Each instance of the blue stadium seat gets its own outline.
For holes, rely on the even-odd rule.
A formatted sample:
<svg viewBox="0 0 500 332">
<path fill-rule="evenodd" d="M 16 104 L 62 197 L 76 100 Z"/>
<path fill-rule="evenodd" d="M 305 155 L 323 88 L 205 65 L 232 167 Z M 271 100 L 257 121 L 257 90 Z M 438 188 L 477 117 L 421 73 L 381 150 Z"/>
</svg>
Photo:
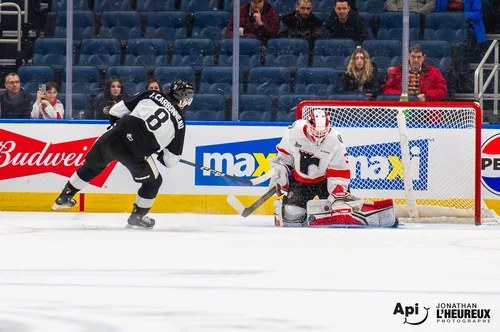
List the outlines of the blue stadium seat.
<svg viewBox="0 0 500 332">
<path fill-rule="evenodd" d="M 112 10 L 103 12 L 100 19 L 100 26 L 98 36 L 102 38 L 116 38 L 125 41 L 132 38 L 137 38 L 141 37 L 141 17 L 139 12 L 135 11 L 128 11 Z"/>
<path fill-rule="evenodd" d="M 54 68 L 48 65 L 25 65 L 19 67 L 18 71 L 17 71 L 20 78 L 21 87 L 27 92 L 37 92 L 39 84 L 45 83 L 48 81 L 55 81 L 55 77 Z"/>
<path fill-rule="evenodd" d="M 199 93 L 214 93 L 223 94 L 226 96 L 232 96 L 232 75 L 233 71 L 231 67 L 205 67 L 201 72 L 200 81 L 198 89 Z M 241 93 L 243 90 L 242 79 L 243 81 L 243 72 L 240 68 L 239 79 L 240 77 L 239 92 Z"/>
<path fill-rule="evenodd" d="M 67 10 L 67 0 L 51 0 L 50 12 L 54 12 L 65 11 Z M 88 0 L 80 0 L 78 1 L 72 1 L 74 10 L 85 10 L 89 9 L 88 5 Z"/>
<path fill-rule="evenodd" d="M 325 97 L 337 92 L 338 84 L 338 78 L 339 72 L 333 68 L 301 68 L 296 72 L 295 93 L 321 96 Z"/>
<path fill-rule="evenodd" d="M 263 94 L 244 94 L 239 96 L 239 121 L 248 121 L 267 122 L 272 121 L 273 117 L 274 110 L 273 103 L 271 96 Z"/>
<path fill-rule="evenodd" d="M 131 0 L 94 0 L 94 7 L 93 5 L 94 10 L 93 10 L 96 14 L 100 14 L 102 12 L 107 10 L 114 11 L 122 11 L 131 10 Z"/>
<path fill-rule="evenodd" d="M 233 1 L 231 0 L 224 0 L 223 5 L 223 10 L 228 11 L 232 13 L 233 11 Z M 240 7 L 242 7 L 247 4 L 248 4 L 249 1 L 247 0 L 240 0 Z"/>
<path fill-rule="evenodd" d="M 267 94 L 277 96 L 286 93 L 291 93 L 291 75 L 289 69 L 286 67 L 254 67 L 249 70 L 248 77 L 247 92 L 253 94 Z"/>
<path fill-rule="evenodd" d="M 108 80 L 111 76 L 115 76 L 119 77 L 122 83 L 122 88 L 126 94 L 134 94 L 141 91 L 145 90 L 145 86 L 148 79 L 148 75 L 147 68 L 143 66 L 111 66 L 106 69 L 105 75 L 105 79 Z"/>
<path fill-rule="evenodd" d="M 359 93 L 360 94 L 354 93 L 346 93 L 344 94 L 335 94 L 328 96 L 328 100 L 369 100 L 369 96 L 368 98 L 365 94 Z"/>
<path fill-rule="evenodd" d="M 180 10 L 191 13 L 201 10 L 213 10 L 218 8 L 218 0 L 181 0 L 180 3 Z"/>
<path fill-rule="evenodd" d="M 174 52 L 171 63 L 174 66 L 191 66 L 196 69 L 200 69 L 206 66 L 214 65 L 214 58 L 215 50 L 214 41 L 207 39 L 193 39 L 190 38 L 186 39 L 179 39 L 174 42 Z"/>
<path fill-rule="evenodd" d="M 120 40 L 108 38 L 89 38 L 83 40 L 80 47 L 79 65 L 94 65 L 101 69 L 111 65 L 119 65 L 121 56 L 121 45 Z"/>
<path fill-rule="evenodd" d="M 377 96 L 376 100 L 387 101 L 399 101 L 401 97 L 399 94 L 382 94 Z M 417 97 L 412 95 L 409 95 L 408 97 L 408 101 L 419 101 Z"/>
<path fill-rule="evenodd" d="M 432 12 L 425 16 L 424 31 L 424 40 L 445 40 L 451 43 L 452 45 L 463 42 L 467 40 L 468 26 L 468 19 L 467 14 L 460 12 Z"/>
<path fill-rule="evenodd" d="M 73 38 L 78 44 L 82 39 L 94 37 L 95 33 L 95 14 L 90 11 L 73 11 Z M 56 15 L 55 37 L 65 37 L 67 32 L 67 21 L 66 23 L 67 15 L 67 11 L 59 11 Z"/>
<path fill-rule="evenodd" d="M 80 112 L 83 112 L 85 118 L 88 118 L 88 114 L 90 106 L 88 95 L 83 93 L 72 93 L 71 97 L 72 105 L 72 111 L 70 115 L 68 112 L 69 111 L 66 105 L 66 93 L 59 93 L 57 97 L 63 105 L 65 110 L 64 117 L 66 119 L 80 119 Z"/>
<path fill-rule="evenodd" d="M 372 62 L 376 64 L 378 68 L 386 70 L 390 67 L 393 66 L 401 65 L 402 47 L 401 41 L 397 40 L 367 40 L 362 43 L 362 47 L 367 51 L 370 56 Z"/>
<path fill-rule="evenodd" d="M 95 66 L 77 65 L 72 67 L 72 93 L 86 93 L 92 95 L 96 95 L 99 93 L 100 85 L 99 69 Z M 63 70 L 61 92 L 66 92 L 66 66 Z"/>
<path fill-rule="evenodd" d="M 195 85 L 195 74 L 196 72 L 194 68 L 189 66 L 179 67 L 181 66 L 160 66 L 155 68 L 153 72 L 153 78 L 159 80 L 162 86 L 163 91 L 167 91 L 171 83 L 176 80 L 180 79 L 188 82 Z"/>
<path fill-rule="evenodd" d="M 363 0 L 359 0 L 355 3 L 357 7 L 360 12 L 368 12 L 374 14 L 379 14 L 383 12 L 385 8 L 385 1 L 381 0 L 369 0 L 365 1 Z"/>
<path fill-rule="evenodd" d="M 66 65 L 66 38 L 53 38 L 47 37 L 45 38 L 40 38 L 36 39 L 35 44 L 33 60 L 33 65 L 50 65 L 57 69 L 62 69 L 62 67 Z M 75 44 L 73 40 L 73 64 L 74 62 Z"/>
<path fill-rule="evenodd" d="M 240 57 L 239 61 L 240 67 L 245 69 L 261 65 L 261 42 L 256 39 L 240 39 Z M 233 43 L 232 39 L 225 39 L 220 42 L 219 63 L 220 66 L 232 66 Z"/>
<path fill-rule="evenodd" d="M 195 121 L 225 121 L 225 97 L 221 94 L 195 94 L 192 104 L 187 108 L 184 114 L 186 120 Z"/>
<path fill-rule="evenodd" d="M 186 13 L 181 11 L 160 11 L 156 12 L 151 12 L 147 15 L 145 31 L 145 36 L 149 38 L 159 38 L 171 41 L 187 37 L 187 32 Z"/>
<path fill-rule="evenodd" d="M 277 104 L 276 121 L 281 122 L 294 122 L 296 119 L 296 110 L 297 106 L 301 101 L 306 100 L 316 100 L 320 99 L 317 95 L 301 94 L 286 94 L 282 95 L 278 98 Z"/>
<path fill-rule="evenodd" d="M 321 11 L 314 11 L 313 14 L 315 16 L 322 22 L 324 22 L 325 18 L 326 18 L 326 14 Z"/>
<path fill-rule="evenodd" d="M 384 39 L 386 40 L 391 39 L 402 40 L 403 24 L 403 12 L 384 12 L 379 15 L 379 28 L 377 34 L 377 39 Z M 414 12 L 409 12 L 409 36 L 410 40 L 416 40 L 420 38 L 420 19 L 418 13 Z"/>
<path fill-rule="evenodd" d="M 268 0 L 268 1 L 272 6 L 275 11 L 280 15 L 295 11 L 297 0 Z"/>
<path fill-rule="evenodd" d="M 356 43 L 352 40 L 348 39 L 320 39 L 315 42 L 313 53 L 312 66 L 319 67 L 333 67 L 342 68 L 347 67 L 350 58 L 356 47 Z"/>
<path fill-rule="evenodd" d="M 225 29 L 226 29 L 232 14 L 227 11 L 197 11 L 194 15 L 193 30 L 192 28 L 191 38 L 205 38 L 210 39 L 215 41 L 219 41 L 224 38 L 225 33 Z"/>
<path fill-rule="evenodd" d="M 136 0 L 136 10 L 142 13 L 151 12 L 161 10 L 175 10 L 175 0 Z"/>
<path fill-rule="evenodd" d="M 138 38 L 136 39 L 129 39 L 126 46 L 124 62 L 125 65 L 143 65 L 151 69 L 157 66 L 166 65 L 168 64 L 168 49 L 169 49 L 167 41 L 163 39 L 158 39 Z"/>
<path fill-rule="evenodd" d="M 320 11 L 324 13 L 324 14 L 328 16 L 331 12 L 333 12 L 334 5 L 334 1 L 330 0 L 314 0 L 312 4 L 313 6 L 312 10 L 315 11 Z"/>
<path fill-rule="evenodd" d="M 309 45 L 308 41 L 304 39 L 286 38 L 276 38 L 268 41 L 267 46 L 265 62 L 265 66 L 292 67 L 307 67 L 309 60 Z"/>
<path fill-rule="evenodd" d="M 359 16 L 362 18 L 365 23 L 367 27 L 368 37 L 368 39 L 373 39 L 374 21 L 373 17 L 375 16 L 371 13 L 367 12 L 358 12 Z"/>
<path fill-rule="evenodd" d="M 446 41 L 432 40 L 416 40 L 411 43 L 410 46 L 417 43 L 421 44 L 424 48 L 426 53 L 425 63 L 431 66 L 437 67 L 446 78 L 451 68 L 452 64 L 452 48 L 450 43 Z"/>
</svg>

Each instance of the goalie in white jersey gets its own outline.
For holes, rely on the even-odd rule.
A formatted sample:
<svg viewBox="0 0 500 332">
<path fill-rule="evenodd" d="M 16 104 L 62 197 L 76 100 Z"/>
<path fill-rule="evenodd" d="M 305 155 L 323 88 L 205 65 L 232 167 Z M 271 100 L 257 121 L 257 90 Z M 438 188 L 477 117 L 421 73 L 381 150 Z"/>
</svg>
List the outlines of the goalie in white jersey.
<svg viewBox="0 0 500 332">
<path fill-rule="evenodd" d="M 380 219 L 380 205 L 385 210 L 393 210 L 391 201 L 381 205 L 370 203 L 364 204 L 363 200 L 352 195 L 349 190 L 351 173 L 346 149 L 340 133 L 331 127 L 328 115 L 325 110 L 315 109 L 308 115 L 306 119 L 298 120 L 285 131 L 281 141 L 277 146 L 278 155 L 270 160 L 271 166 L 276 170 L 270 182 L 270 187 L 276 186 L 276 191 L 279 196 L 286 194 L 283 199 L 275 201 L 275 226 L 312 226 L 339 225 L 392 226 L 394 221 L 390 222 L 391 217 L 383 216 L 384 221 L 388 221 L 389 225 L 377 223 L 375 219 Z M 313 200 L 317 195 L 320 200 Z M 368 210 L 370 217 L 365 215 Z"/>
<path fill-rule="evenodd" d="M 118 103 L 110 109 L 110 123 L 115 125 L 97 140 L 85 158 L 85 162 L 71 177 L 52 208 L 54 210 L 69 208 L 76 204 L 73 196 L 104 170 L 110 162 L 117 160 L 125 166 L 131 173 L 135 182 L 141 183 L 137 196 L 133 211 L 128 220 L 128 225 L 151 229 L 155 225 L 155 221 L 147 216 L 162 183 L 162 178 L 151 155 L 157 152 L 159 161 L 168 168 L 175 166 L 178 162 L 182 153 L 185 134 L 185 123 L 181 110 L 191 104 L 194 94 L 194 87 L 186 82 L 179 80 L 172 83 L 167 94 L 150 90 L 137 94 Z"/>
</svg>

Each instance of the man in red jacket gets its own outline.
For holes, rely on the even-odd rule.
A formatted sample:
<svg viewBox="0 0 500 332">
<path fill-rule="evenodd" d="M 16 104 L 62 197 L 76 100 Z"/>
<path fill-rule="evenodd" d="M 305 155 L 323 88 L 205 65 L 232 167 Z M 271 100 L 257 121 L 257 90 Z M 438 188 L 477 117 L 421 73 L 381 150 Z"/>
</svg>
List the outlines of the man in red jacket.
<svg viewBox="0 0 500 332">
<path fill-rule="evenodd" d="M 240 8 L 240 30 L 243 29 L 243 33 L 242 36 L 248 38 L 255 38 L 263 42 L 275 37 L 278 33 L 279 25 L 278 15 L 271 5 L 264 0 L 249 0 L 249 3 Z M 228 25 L 226 32 L 226 38 L 233 38 L 233 16 Z"/>
<path fill-rule="evenodd" d="M 408 94 L 417 96 L 420 101 L 441 101 L 445 99 L 447 95 L 447 84 L 439 69 L 425 64 L 425 52 L 423 46 L 419 44 L 415 44 L 410 47 L 409 60 L 410 70 L 408 82 Z M 382 91 L 383 94 L 401 94 L 402 84 L 402 66 L 398 66 L 389 71 L 389 79 L 385 84 Z"/>
</svg>

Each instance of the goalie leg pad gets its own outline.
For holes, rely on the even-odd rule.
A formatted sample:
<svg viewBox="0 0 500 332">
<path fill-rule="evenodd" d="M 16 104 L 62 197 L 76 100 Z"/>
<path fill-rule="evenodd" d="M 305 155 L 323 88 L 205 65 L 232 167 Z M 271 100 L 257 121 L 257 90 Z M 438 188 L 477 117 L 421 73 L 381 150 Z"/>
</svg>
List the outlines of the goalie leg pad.
<svg viewBox="0 0 500 332">
<path fill-rule="evenodd" d="M 283 204 L 282 200 L 275 200 L 274 203 L 274 210 L 275 226 L 280 227 L 300 227 L 307 226 L 306 215 L 306 209 L 298 206 L 292 205 L 285 205 L 283 208 Z"/>
<path fill-rule="evenodd" d="M 397 225 L 394 212 L 393 200 L 388 200 L 376 202 L 365 202 L 360 208 L 357 206 L 352 206 L 349 202 L 337 201 L 332 204 L 327 200 L 312 200 L 307 203 L 307 220 L 310 226 L 315 226 L 326 227 L 330 226 L 359 227 L 393 227 Z"/>
</svg>

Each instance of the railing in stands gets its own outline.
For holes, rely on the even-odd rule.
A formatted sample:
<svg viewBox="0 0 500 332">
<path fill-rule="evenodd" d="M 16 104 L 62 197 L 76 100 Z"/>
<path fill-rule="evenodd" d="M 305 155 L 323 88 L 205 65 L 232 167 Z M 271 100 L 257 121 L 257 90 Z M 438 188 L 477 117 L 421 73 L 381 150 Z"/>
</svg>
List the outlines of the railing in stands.
<svg viewBox="0 0 500 332">
<path fill-rule="evenodd" d="M 16 34 L 17 38 L 13 39 L 8 39 L 0 38 L 0 43 L 17 43 L 17 51 L 20 52 L 21 50 L 21 32 L 22 34 L 21 25 L 21 14 L 25 14 L 25 11 L 21 11 L 21 8 L 15 3 L 8 2 L 6 3 L 0 3 L 0 11 L 0 15 L 17 15 L 17 29 Z M 1 10 L 4 7 L 13 7 L 16 9 L 14 10 L 5 11 L 7 10 Z M 27 8 L 27 0 L 25 2 L 25 8 Z M 25 19 L 27 23 L 27 15 L 25 15 Z"/>
<path fill-rule="evenodd" d="M 474 73 L 474 93 L 475 99 L 479 101 L 481 108 L 483 108 L 483 100 L 485 92 L 492 80 L 494 80 L 494 102 L 493 111 L 496 116 L 498 113 L 498 87 L 499 83 L 498 81 L 499 59 L 499 40 L 493 40 L 493 41 L 483 58 L 476 69 Z M 484 70 L 485 64 L 493 50 L 495 51 L 493 67 L 491 72 L 488 77 L 486 81 L 484 81 Z"/>
</svg>

